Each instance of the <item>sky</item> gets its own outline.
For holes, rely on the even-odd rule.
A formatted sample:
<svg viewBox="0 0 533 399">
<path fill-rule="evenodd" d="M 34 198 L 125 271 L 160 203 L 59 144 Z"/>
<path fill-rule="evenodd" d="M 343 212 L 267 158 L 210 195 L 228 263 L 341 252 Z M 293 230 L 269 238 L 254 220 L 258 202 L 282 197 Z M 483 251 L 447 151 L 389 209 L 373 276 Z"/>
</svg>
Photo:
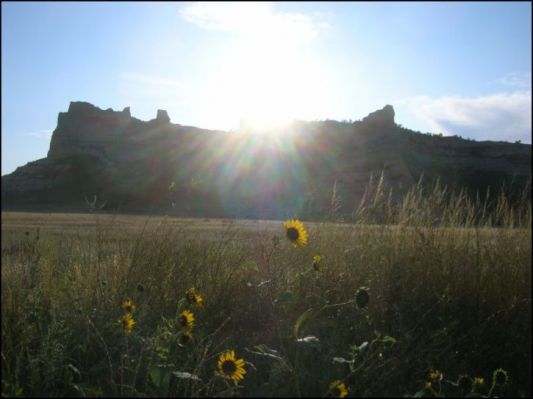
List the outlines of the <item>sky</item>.
<svg viewBox="0 0 533 399">
<path fill-rule="evenodd" d="M 475 139 L 531 143 L 531 2 L 283 2 L 279 3 L 99 2 L 3 2 L 1 6 L 2 176 L 29 162 L 46 157 L 59 112 L 66 112 L 71 101 L 87 101 L 103 109 L 121 110 L 129 105 L 132 116 L 142 120 L 155 119 L 157 109 L 166 109 L 173 123 L 223 130 L 237 129 L 243 121 L 260 126 L 274 126 L 293 119 L 314 120 L 358 120 L 387 104 L 394 106 L 397 123 L 414 130 Z"/>
</svg>

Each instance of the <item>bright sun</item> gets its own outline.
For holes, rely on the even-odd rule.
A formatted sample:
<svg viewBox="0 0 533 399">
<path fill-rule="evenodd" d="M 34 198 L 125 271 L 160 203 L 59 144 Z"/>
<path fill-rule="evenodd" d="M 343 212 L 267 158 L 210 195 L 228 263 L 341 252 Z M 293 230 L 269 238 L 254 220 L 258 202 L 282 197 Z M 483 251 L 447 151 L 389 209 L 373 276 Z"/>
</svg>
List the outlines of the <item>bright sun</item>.
<svg viewBox="0 0 533 399">
<path fill-rule="evenodd" d="M 248 50 L 249 61 L 241 63 L 241 67 L 237 68 L 235 79 L 236 85 L 235 93 L 237 97 L 232 99 L 242 113 L 243 118 L 257 127 L 274 128 L 311 111 L 313 104 L 313 98 L 309 95 L 310 87 L 305 87 L 307 82 L 311 81 L 310 70 L 305 68 L 303 60 L 296 54 L 291 54 L 283 48 L 264 45 Z"/>
<path fill-rule="evenodd" d="M 249 36 L 234 43 L 221 63 L 216 81 L 217 99 L 210 114 L 227 120 L 231 114 L 234 121 L 243 121 L 254 130 L 271 132 L 295 119 L 311 119 L 316 118 L 327 99 L 327 84 L 320 63 L 313 59 L 308 51 L 295 40 L 284 40 L 283 33 L 259 30 L 258 34 Z"/>
</svg>

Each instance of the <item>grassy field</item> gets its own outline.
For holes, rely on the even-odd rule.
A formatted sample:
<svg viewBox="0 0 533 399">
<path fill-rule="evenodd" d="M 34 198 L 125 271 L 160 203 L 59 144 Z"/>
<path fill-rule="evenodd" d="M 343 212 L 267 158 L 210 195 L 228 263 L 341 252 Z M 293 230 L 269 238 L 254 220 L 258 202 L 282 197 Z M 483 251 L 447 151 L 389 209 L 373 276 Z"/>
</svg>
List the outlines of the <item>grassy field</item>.
<svg viewBox="0 0 533 399">
<path fill-rule="evenodd" d="M 412 196 L 394 207 L 374 201 L 374 209 L 359 210 L 353 223 L 303 223 L 309 235 L 307 246 L 293 247 L 281 221 L 240 221 L 92 214 L 2 213 L 2 396 L 371 396 L 531 396 L 531 200 L 513 207 L 502 197 L 489 214 L 483 213 L 479 204 L 451 198 L 443 202 Z M 386 215 L 389 223 L 371 224 L 376 208 Z M 193 286 L 204 301 L 198 304 L 184 294 Z M 234 350 L 235 358 L 223 355 Z"/>
</svg>

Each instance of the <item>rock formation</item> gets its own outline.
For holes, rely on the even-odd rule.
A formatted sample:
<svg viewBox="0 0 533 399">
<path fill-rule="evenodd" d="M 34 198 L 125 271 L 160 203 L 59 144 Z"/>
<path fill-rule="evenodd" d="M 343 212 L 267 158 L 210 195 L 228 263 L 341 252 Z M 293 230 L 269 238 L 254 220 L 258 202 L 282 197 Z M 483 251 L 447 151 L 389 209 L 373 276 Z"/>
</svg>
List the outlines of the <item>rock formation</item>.
<svg viewBox="0 0 533 399">
<path fill-rule="evenodd" d="M 108 209 L 171 212 L 182 215 L 233 217 L 282 218 L 305 214 L 308 218 L 319 217 L 321 211 L 330 203 L 333 185 L 344 204 L 343 212 L 350 213 L 363 196 L 369 178 L 383 173 L 385 186 L 400 196 L 423 175 L 429 180 L 438 178 L 452 189 L 466 188 L 484 193 L 489 185 L 496 188 L 503 183 L 523 182 L 530 177 L 531 145 L 494 142 L 476 142 L 454 137 L 437 137 L 422 134 L 397 126 L 394 121 L 394 108 L 389 105 L 352 124 L 334 121 L 310 122 L 295 122 L 286 127 L 275 143 L 265 136 L 208 130 L 171 123 L 167 111 L 157 110 L 156 118 L 145 122 L 131 116 L 129 106 L 120 111 L 104 110 L 85 102 L 71 102 L 67 112 L 59 113 L 57 126 L 53 133 L 47 157 L 27 164 L 2 178 L 2 209 L 34 209 L 40 207 L 61 210 L 68 208 L 86 210 L 84 198 L 91 198 L 95 195 L 107 201 Z"/>
<path fill-rule="evenodd" d="M 170 119 L 167 113 L 167 111 L 158 109 L 157 112 L 156 120 L 161 123 L 170 123 Z"/>
<path fill-rule="evenodd" d="M 380 110 L 371 113 L 361 120 L 364 122 L 376 126 L 387 128 L 392 128 L 396 125 L 394 119 L 395 113 L 393 107 L 390 105 L 386 105 Z"/>
</svg>

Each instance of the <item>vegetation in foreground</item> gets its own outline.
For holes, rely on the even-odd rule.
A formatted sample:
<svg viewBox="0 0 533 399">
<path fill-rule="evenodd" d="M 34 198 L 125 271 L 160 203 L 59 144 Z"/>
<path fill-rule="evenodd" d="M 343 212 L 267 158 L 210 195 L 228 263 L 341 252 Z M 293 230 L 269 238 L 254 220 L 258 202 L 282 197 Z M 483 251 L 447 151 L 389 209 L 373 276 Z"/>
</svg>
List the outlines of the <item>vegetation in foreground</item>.
<svg viewBox="0 0 533 399">
<path fill-rule="evenodd" d="M 256 224 L 197 222 L 177 223 L 169 217 L 127 227 L 130 217 L 105 218 L 95 213 L 92 225 L 81 219 L 78 229 L 57 230 L 21 225 L 15 228 L 2 227 L 2 396 L 325 396 L 329 397 L 408 396 L 485 396 L 531 396 L 531 198 L 512 204 L 503 195 L 490 206 L 459 196 L 448 196 L 437 186 L 430 195 L 423 195 L 417 186 L 396 206 L 379 192 L 355 214 L 356 224 L 312 223 L 296 220 L 280 222 L 275 230 Z M 379 215 L 380 225 L 370 224 Z"/>
</svg>

